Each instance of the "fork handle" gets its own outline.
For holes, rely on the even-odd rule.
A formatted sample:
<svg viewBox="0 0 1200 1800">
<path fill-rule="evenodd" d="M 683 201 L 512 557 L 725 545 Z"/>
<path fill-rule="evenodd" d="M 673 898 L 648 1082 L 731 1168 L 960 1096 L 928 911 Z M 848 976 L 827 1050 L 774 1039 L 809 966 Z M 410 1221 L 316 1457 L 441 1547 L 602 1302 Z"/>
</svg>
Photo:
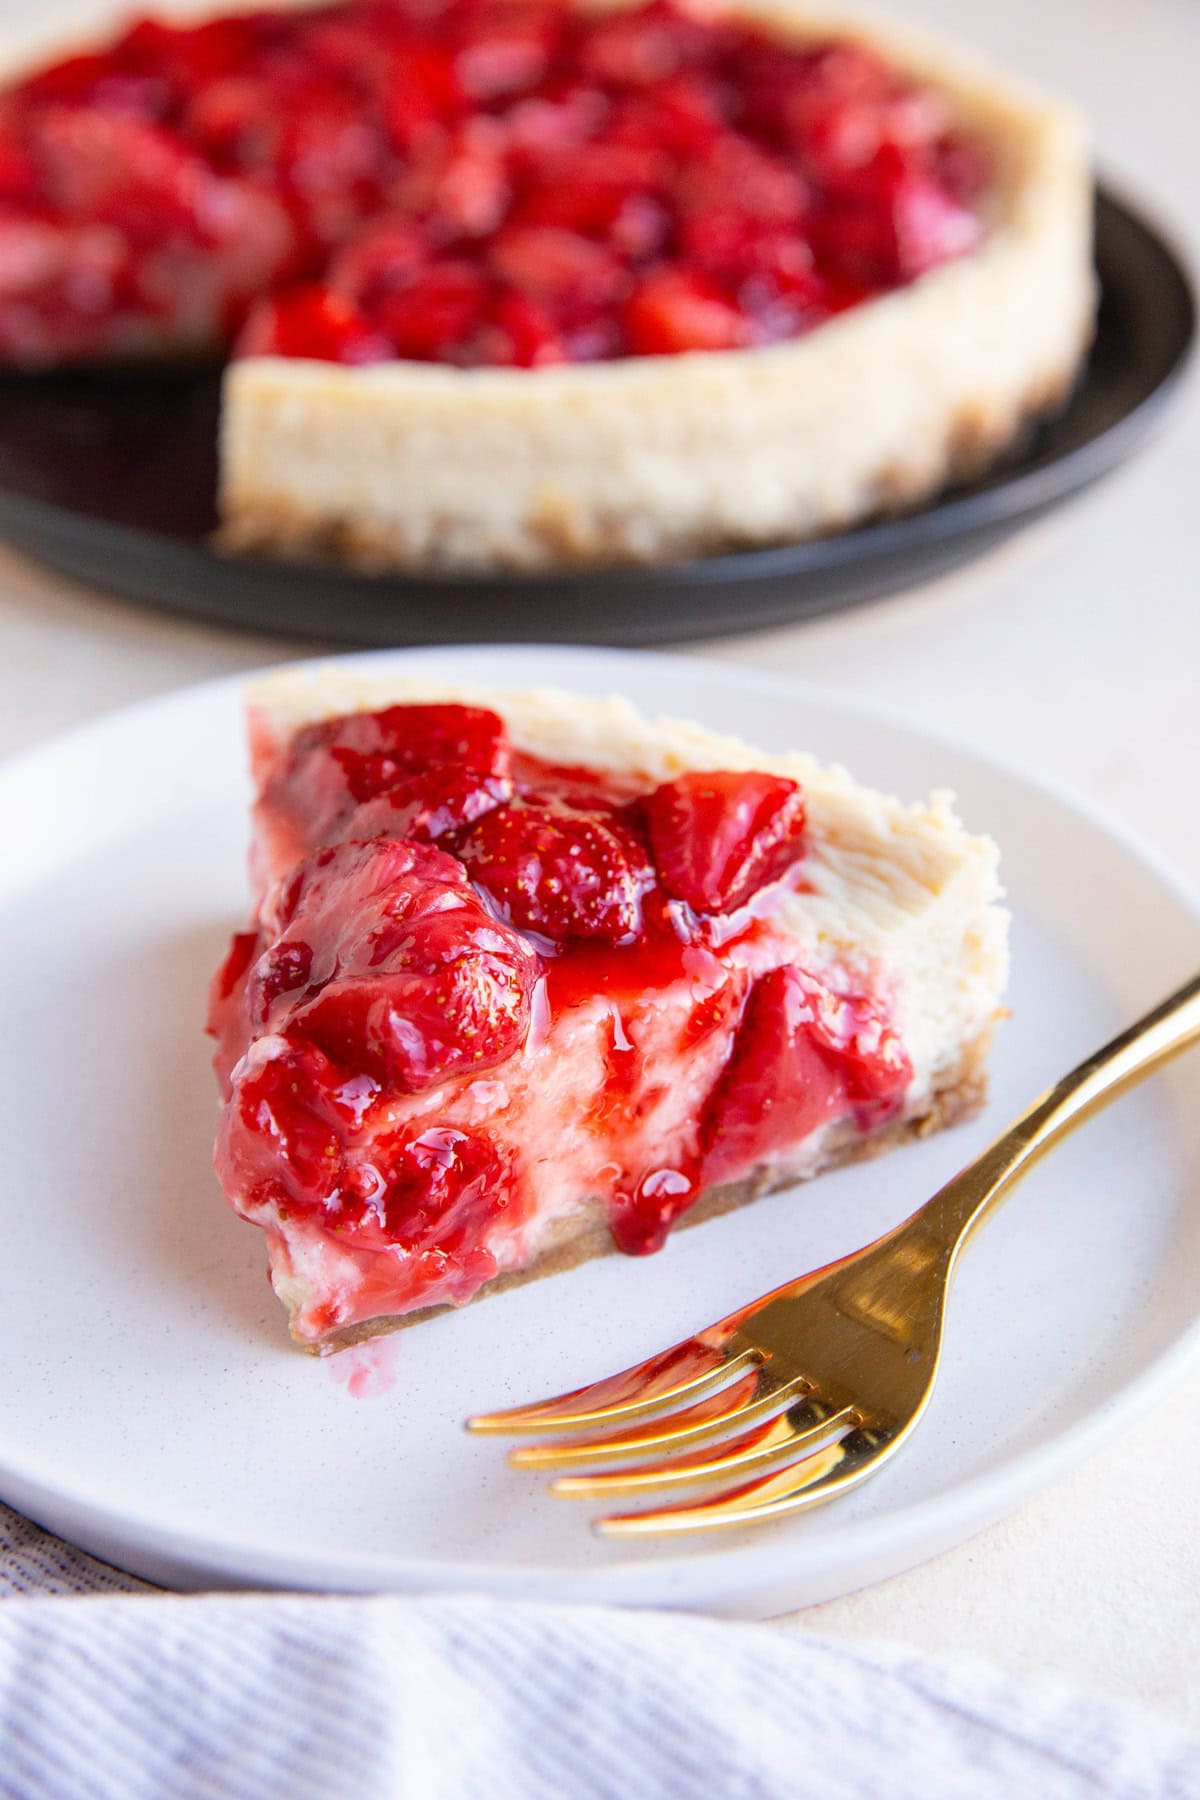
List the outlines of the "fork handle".
<svg viewBox="0 0 1200 1800">
<path fill-rule="evenodd" d="M 913 1216 L 909 1224 L 934 1234 L 952 1256 L 979 1220 L 1037 1158 L 1082 1121 L 1200 1039 L 1200 978 L 1199 974 L 1057 1082 Z"/>
</svg>

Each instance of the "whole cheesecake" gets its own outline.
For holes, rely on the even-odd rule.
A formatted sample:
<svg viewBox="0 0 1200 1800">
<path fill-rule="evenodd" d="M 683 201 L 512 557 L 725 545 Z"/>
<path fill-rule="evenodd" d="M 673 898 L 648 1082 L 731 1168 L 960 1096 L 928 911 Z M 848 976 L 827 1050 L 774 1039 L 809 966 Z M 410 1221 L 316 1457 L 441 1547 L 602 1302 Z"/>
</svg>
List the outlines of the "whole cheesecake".
<svg viewBox="0 0 1200 1800">
<path fill-rule="evenodd" d="M 515 693 L 327 671 L 281 672 L 250 691 L 255 912 L 213 981 L 210 1014 L 223 1107 L 215 1162 L 230 1203 L 266 1233 L 272 1281 L 300 1345 L 321 1354 L 513 1282 L 551 1273 L 604 1251 L 655 1252 L 674 1228 L 971 1114 L 985 1094 L 987 1049 L 1007 976 L 1006 933 L 994 843 L 965 832 L 945 795 L 905 806 L 804 755 L 773 756 L 688 722 L 645 719 L 626 703 L 552 690 Z"/>
<path fill-rule="evenodd" d="M 1068 393 L 1092 331 L 1091 197 L 1083 130 L 1073 109 L 898 27 L 817 3 L 582 7 L 539 0 L 347 0 L 338 6 L 277 6 L 172 26 L 144 19 L 113 40 L 29 72 L 0 93 L 0 357 L 24 367 L 230 351 L 221 424 L 221 541 L 231 549 L 332 556 L 372 568 L 533 568 L 677 556 L 808 536 L 917 500 L 984 465 Z"/>
</svg>

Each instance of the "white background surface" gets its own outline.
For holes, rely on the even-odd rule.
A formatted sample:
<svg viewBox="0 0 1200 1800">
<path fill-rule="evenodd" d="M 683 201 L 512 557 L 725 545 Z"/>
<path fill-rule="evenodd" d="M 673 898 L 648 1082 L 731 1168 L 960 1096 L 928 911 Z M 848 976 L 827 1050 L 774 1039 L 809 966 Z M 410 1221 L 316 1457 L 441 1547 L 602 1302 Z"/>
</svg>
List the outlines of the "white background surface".
<svg viewBox="0 0 1200 1800">
<path fill-rule="evenodd" d="M 1200 412 L 1194 380 L 1160 441 L 1117 477 L 1010 547 L 935 586 L 823 623 L 699 647 L 696 653 L 795 674 L 961 733 L 1078 789 L 1144 837 L 1200 889 L 1200 593 Z M 1085 1683 L 1161 1705 L 1200 1725 L 1200 1562 L 1195 1529 L 1200 1491 L 1200 1374 L 1111 1448 L 966 1546 L 876 1588 L 804 1613 L 803 1621 L 841 1632 L 892 1636 L 926 1646 L 970 1649 L 1012 1668 L 1050 1667 Z M 1200 9 L 1190 0 L 1029 0 L 926 0 L 922 14 L 1075 94 L 1090 109 L 1104 173 L 1153 210 L 1195 259 L 1200 233 L 1196 72 L 1200 64 Z M 121 702 L 210 674 L 252 666 L 309 648 L 194 626 L 78 591 L 0 552 L 0 750 L 14 749 Z M 36 18 L 69 23 L 95 12 L 79 0 L 45 0 Z M 27 0 L 0 0 L 0 24 L 28 33 Z"/>
</svg>

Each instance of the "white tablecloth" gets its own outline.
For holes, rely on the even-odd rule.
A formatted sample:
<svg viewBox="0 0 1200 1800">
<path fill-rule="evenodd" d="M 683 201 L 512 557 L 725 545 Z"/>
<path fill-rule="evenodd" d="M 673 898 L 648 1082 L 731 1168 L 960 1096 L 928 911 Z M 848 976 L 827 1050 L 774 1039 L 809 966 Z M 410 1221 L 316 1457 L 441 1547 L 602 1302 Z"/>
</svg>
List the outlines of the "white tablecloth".
<svg viewBox="0 0 1200 1800">
<path fill-rule="evenodd" d="M 417 1600 L 266 1595 L 167 1597 L 80 1554 L 0 1507 L 0 1648 L 0 1795 L 6 1800 L 257 1800 L 268 1793 L 315 1800 L 464 1800 L 667 1800 L 674 1796 L 776 1800 L 1200 1800 L 1200 1741 L 1138 1708 L 1084 1695 L 1058 1682 L 1018 1680 L 974 1660 L 930 1658 L 910 1648 L 658 1614 L 473 1599 Z"/>
</svg>

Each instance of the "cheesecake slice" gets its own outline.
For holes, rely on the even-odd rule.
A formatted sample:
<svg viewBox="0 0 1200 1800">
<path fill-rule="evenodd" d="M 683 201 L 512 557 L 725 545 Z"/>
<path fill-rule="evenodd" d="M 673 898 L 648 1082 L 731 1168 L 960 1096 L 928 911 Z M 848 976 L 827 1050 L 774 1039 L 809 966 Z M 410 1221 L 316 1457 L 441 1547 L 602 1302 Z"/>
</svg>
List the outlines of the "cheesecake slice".
<svg viewBox="0 0 1200 1800">
<path fill-rule="evenodd" d="M 325 672 L 281 672 L 251 690 L 249 719 L 256 796 L 251 864 L 255 912 L 212 983 L 210 1022 L 223 1106 L 215 1165 L 232 1206 L 266 1233 L 272 1282 L 302 1347 L 323 1354 L 513 1281 L 559 1270 L 603 1251 L 655 1252 L 673 1228 L 970 1115 L 983 1100 L 987 1048 L 1006 978 L 1006 929 L 993 842 L 966 834 L 945 795 L 906 807 L 803 755 L 771 756 L 690 723 L 642 718 L 628 703 L 547 690 L 512 693 Z"/>
</svg>

